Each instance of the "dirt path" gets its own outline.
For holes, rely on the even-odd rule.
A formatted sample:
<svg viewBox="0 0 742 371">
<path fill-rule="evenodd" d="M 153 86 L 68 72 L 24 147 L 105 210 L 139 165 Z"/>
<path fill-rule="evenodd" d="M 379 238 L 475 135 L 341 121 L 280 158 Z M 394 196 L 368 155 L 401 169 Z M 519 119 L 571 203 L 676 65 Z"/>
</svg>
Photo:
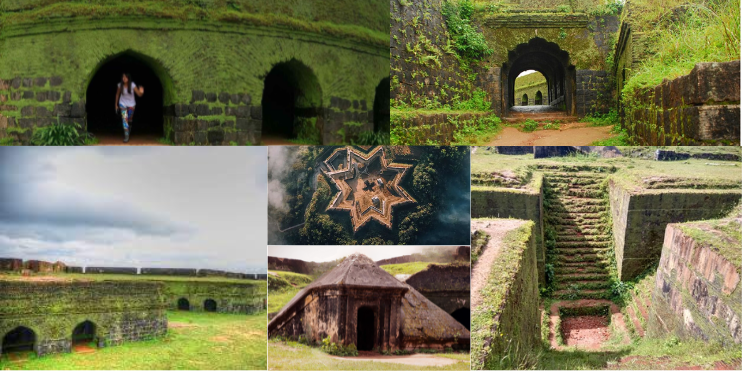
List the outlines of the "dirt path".
<svg viewBox="0 0 742 371">
<path fill-rule="evenodd" d="M 559 307 L 589 307 L 599 305 L 609 305 L 610 323 L 607 317 L 595 316 L 581 316 L 561 318 L 561 328 L 564 344 L 568 346 L 575 346 L 579 349 L 588 350 L 599 350 L 610 337 L 609 323 L 613 324 L 613 329 L 623 334 L 623 344 L 630 344 L 630 340 L 623 316 L 618 305 L 609 300 L 603 299 L 582 299 L 573 301 L 568 300 L 553 302 L 549 309 L 549 340 L 552 348 L 558 350 L 564 349 L 557 343 L 556 330 L 556 323 L 560 318 Z"/>
<path fill-rule="evenodd" d="M 372 352 L 359 352 L 359 356 L 355 357 L 349 357 L 329 356 L 332 358 L 340 360 L 353 361 L 366 361 L 373 362 L 392 363 L 415 366 L 437 366 L 437 367 L 455 364 L 462 361 L 426 354 L 416 354 L 400 356 L 387 356 Z"/>
<path fill-rule="evenodd" d="M 267 135 L 262 135 L 261 141 L 261 145 L 295 145 L 297 144 L 291 142 L 285 138 Z"/>
<path fill-rule="evenodd" d="M 480 230 L 484 231 L 491 236 L 487 245 L 483 250 L 474 266 L 472 267 L 471 284 L 471 298 L 472 308 L 477 308 L 481 302 L 480 292 L 488 282 L 493 261 L 499 253 L 503 236 L 509 231 L 522 225 L 526 221 L 520 220 L 501 219 L 503 220 L 481 221 L 471 221 L 471 231 Z"/>
<path fill-rule="evenodd" d="M 612 137 L 611 131 L 613 126 L 593 127 L 588 127 L 586 123 L 566 123 L 560 125 L 560 130 L 538 130 L 530 133 L 522 132 L 514 127 L 506 127 L 496 136 L 494 140 L 487 144 L 489 146 L 523 146 L 564 145 L 591 145 L 594 141 L 604 140 Z"/>
<path fill-rule="evenodd" d="M 134 133 L 131 137 L 129 143 L 123 143 L 123 135 L 107 134 L 96 135 L 96 137 L 99 141 L 98 145 L 105 146 L 164 146 L 158 140 L 160 136 L 147 134 L 137 135 Z"/>
</svg>

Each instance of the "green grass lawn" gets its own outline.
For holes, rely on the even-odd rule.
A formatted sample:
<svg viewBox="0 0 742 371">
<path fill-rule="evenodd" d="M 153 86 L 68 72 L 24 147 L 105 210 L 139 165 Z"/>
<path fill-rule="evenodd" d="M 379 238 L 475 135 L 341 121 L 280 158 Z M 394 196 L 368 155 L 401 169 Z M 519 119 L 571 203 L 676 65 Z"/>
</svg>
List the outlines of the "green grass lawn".
<svg viewBox="0 0 742 371">
<path fill-rule="evenodd" d="M 392 275 L 403 274 L 414 274 L 423 270 L 427 268 L 430 262 L 413 262 L 409 263 L 395 264 L 384 265 L 380 267 Z"/>
<path fill-rule="evenodd" d="M 346 357 L 350 360 L 342 360 L 332 357 L 316 348 L 294 342 L 269 341 L 268 346 L 270 370 L 466 370 L 470 370 L 469 353 L 427 354 L 431 356 L 454 359 L 460 362 L 446 366 L 437 367 L 433 366 L 415 366 L 393 363 L 365 361 L 353 361 L 351 357 Z"/>
<path fill-rule="evenodd" d="M 189 312 L 168 312 L 169 329 L 167 335 L 158 339 L 136 342 L 129 342 L 122 345 L 99 349 L 95 352 L 84 354 L 56 354 L 38 358 L 33 354 L 29 360 L 11 364 L 5 356 L 0 361 L 0 369 L 5 370 L 23 369 L 27 370 L 66 369 L 198 369 L 224 370 L 233 369 L 266 369 L 267 365 L 266 344 L 267 336 L 266 312 L 250 315 L 245 315 Z"/>
</svg>

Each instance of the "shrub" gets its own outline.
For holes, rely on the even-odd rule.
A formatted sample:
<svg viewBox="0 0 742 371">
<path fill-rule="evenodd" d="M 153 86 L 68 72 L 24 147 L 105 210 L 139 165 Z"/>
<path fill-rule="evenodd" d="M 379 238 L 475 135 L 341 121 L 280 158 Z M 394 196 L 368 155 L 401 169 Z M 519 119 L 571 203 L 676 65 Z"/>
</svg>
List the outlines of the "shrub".
<svg viewBox="0 0 742 371">
<path fill-rule="evenodd" d="M 455 4 L 450 1 L 444 2 L 442 12 L 446 20 L 446 24 L 456 49 L 461 56 L 465 58 L 477 60 L 494 52 L 487 44 L 482 33 L 475 29 L 470 20 L 474 7 L 470 0 L 464 0 Z"/>
<path fill-rule="evenodd" d="M 33 145 L 42 146 L 74 146 L 84 144 L 85 138 L 79 134 L 78 129 L 80 129 L 80 125 L 67 125 L 59 123 L 36 129 L 33 134 L 31 141 Z"/>
<path fill-rule="evenodd" d="M 364 131 L 359 134 L 357 138 L 351 140 L 351 145 L 388 145 L 390 142 L 390 133 L 381 132 L 381 131 L 376 132 L 372 131 Z"/>
<path fill-rule="evenodd" d="M 343 346 L 341 340 L 339 344 L 337 344 L 331 341 L 330 337 L 327 337 L 322 340 L 321 350 L 328 354 L 340 356 L 357 356 L 358 352 L 355 344 L 350 344 L 347 346 Z"/>
<path fill-rule="evenodd" d="M 538 127 L 538 123 L 535 121 L 531 119 L 527 119 L 522 125 L 522 131 L 527 132 L 531 132 L 535 131 Z"/>
</svg>

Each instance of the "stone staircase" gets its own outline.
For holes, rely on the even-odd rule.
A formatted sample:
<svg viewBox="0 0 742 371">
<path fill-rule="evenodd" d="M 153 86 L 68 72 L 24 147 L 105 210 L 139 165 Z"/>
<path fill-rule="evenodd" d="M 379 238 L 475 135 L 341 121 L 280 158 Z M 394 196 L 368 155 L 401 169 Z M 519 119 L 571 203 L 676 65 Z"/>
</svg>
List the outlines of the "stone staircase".
<svg viewBox="0 0 742 371">
<path fill-rule="evenodd" d="M 553 246 L 548 246 L 549 250 L 547 261 L 554 265 L 554 289 L 552 296 L 557 299 L 568 300 L 591 299 L 604 299 L 610 296 L 609 254 L 612 244 L 608 214 L 609 209 L 604 197 L 604 191 L 600 188 L 606 174 L 582 170 L 578 172 L 567 171 L 545 173 L 545 180 L 545 222 L 553 228 L 554 234 Z"/>
</svg>

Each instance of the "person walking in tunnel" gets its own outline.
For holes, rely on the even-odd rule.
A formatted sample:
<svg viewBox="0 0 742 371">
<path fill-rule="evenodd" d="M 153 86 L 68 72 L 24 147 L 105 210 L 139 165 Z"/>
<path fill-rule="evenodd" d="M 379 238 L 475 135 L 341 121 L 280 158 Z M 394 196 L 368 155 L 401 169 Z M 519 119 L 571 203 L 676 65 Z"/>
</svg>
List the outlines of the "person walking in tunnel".
<svg viewBox="0 0 742 371">
<path fill-rule="evenodd" d="M 144 86 L 138 86 L 132 81 L 129 73 L 123 73 L 121 82 L 118 84 L 118 88 L 116 96 L 116 111 L 121 113 L 124 132 L 124 143 L 128 143 L 130 135 L 131 125 L 132 120 L 136 104 L 134 94 L 140 97 L 144 94 Z"/>
</svg>

